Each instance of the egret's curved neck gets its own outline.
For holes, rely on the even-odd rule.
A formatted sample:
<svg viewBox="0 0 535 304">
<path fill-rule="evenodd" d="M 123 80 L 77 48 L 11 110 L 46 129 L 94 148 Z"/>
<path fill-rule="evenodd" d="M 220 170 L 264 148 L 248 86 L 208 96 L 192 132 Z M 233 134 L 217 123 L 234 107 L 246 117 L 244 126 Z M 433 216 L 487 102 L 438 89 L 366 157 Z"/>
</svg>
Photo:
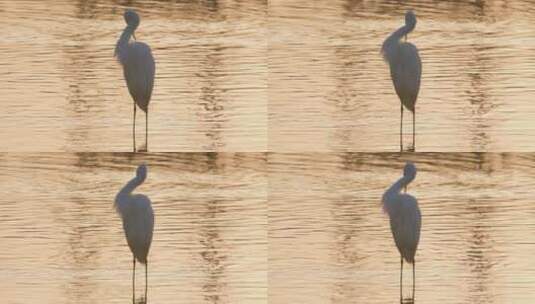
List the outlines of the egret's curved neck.
<svg viewBox="0 0 535 304">
<path fill-rule="evenodd" d="M 389 197 L 390 198 L 393 197 L 399 194 L 403 188 L 409 184 L 413 179 L 409 178 L 410 177 L 403 176 L 397 181 L 389 187 L 386 191 L 383 196 L 383 202 L 387 201 Z"/>
<path fill-rule="evenodd" d="M 135 27 L 133 26 L 128 25 L 123 31 L 119 40 L 120 45 L 121 44 L 124 44 L 129 42 L 131 37 L 135 31 Z"/>
<path fill-rule="evenodd" d="M 402 38 L 409 33 L 413 31 L 414 27 L 409 27 L 411 26 L 404 25 L 397 30 L 395 31 L 386 39 L 384 44 L 386 45 L 387 44 L 396 43 Z"/>
<path fill-rule="evenodd" d="M 397 30 L 392 33 L 384 42 L 382 46 L 382 52 L 383 56 L 386 60 L 392 64 L 392 62 L 398 54 L 397 49 L 401 38 L 411 32 L 414 28 L 414 26 L 408 26 L 406 25 L 401 27 Z"/>
<path fill-rule="evenodd" d="M 136 177 L 129 181 L 118 193 L 116 197 L 116 202 L 121 201 L 125 198 L 128 198 L 135 189 L 136 188 L 143 183 L 145 179 L 137 176 Z"/>
<path fill-rule="evenodd" d="M 136 29 L 132 26 L 128 25 L 123 31 L 116 45 L 115 52 L 116 57 L 117 55 L 121 56 L 122 52 L 120 51 L 129 45 L 128 44 L 135 30 Z"/>
</svg>

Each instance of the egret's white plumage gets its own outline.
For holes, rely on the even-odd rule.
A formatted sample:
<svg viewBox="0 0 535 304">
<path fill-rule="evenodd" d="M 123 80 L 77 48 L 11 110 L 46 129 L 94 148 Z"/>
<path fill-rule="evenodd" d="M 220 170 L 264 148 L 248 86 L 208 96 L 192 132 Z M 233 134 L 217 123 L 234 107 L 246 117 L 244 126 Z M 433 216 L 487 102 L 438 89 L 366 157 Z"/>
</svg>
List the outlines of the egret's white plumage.
<svg viewBox="0 0 535 304">
<path fill-rule="evenodd" d="M 115 54 L 123 67 L 124 77 L 126 81 L 128 89 L 134 101 L 134 113 L 133 130 L 134 150 L 136 149 L 135 144 L 135 127 L 136 105 L 146 113 L 146 142 L 148 142 L 148 108 L 153 89 L 155 72 L 155 62 L 150 47 L 145 43 L 135 41 L 131 42 L 131 37 L 135 38 L 134 34 L 140 22 L 140 16 L 133 10 L 129 9 L 125 11 L 124 16 L 127 25 L 116 44 Z"/>
<path fill-rule="evenodd" d="M 154 224 L 154 215 L 150 200 L 147 196 L 140 194 L 131 194 L 135 189 L 145 181 L 147 174 L 147 169 L 146 165 L 142 164 L 137 169 L 135 177 L 131 180 L 117 193 L 114 204 L 116 210 L 121 217 L 127 242 L 134 257 L 133 262 L 133 291 L 135 288 L 135 263 L 136 259 L 146 266 L 146 284 L 147 282 L 148 255 L 152 240 Z"/>
<path fill-rule="evenodd" d="M 417 47 L 411 43 L 407 42 L 399 42 L 403 37 L 408 35 L 415 28 L 416 22 L 416 16 L 413 11 L 409 10 L 405 16 L 405 25 L 394 32 L 385 40 L 382 46 L 382 53 L 385 60 L 389 63 L 391 76 L 396 92 L 401 102 L 401 113 L 400 136 L 400 142 L 402 139 L 403 113 L 403 106 L 413 113 L 413 145 L 415 134 L 415 116 L 416 111 L 415 106 L 420 87 L 422 65 Z"/>
<path fill-rule="evenodd" d="M 403 269 L 403 259 L 409 263 L 413 263 L 413 294 L 414 292 L 415 254 L 419 243 L 421 224 L 421 213 L 416 198 L 408 194 L 401 193 L 401 190 L 414 180 L 417 171 L 415 165 L 411 162 L 407 162 L 404 168 L 404 172 L 402 177 L 387 189 L 382 198 L 383 209 L 388 215 L 390 219 L 390 225 L 393 237 L 401 256 L 401 278 Z M 402 278 L 400 280 L 400 290 L 402 287 Z"/>
</svg>

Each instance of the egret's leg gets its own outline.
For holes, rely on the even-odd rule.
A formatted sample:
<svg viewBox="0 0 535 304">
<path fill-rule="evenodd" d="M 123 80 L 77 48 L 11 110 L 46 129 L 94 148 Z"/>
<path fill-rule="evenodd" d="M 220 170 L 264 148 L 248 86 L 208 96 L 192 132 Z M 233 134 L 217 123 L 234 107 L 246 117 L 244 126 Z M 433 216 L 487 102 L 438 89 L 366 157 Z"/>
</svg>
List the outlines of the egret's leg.
<svg viewBox="0 0 535 304">
<path fill-rule="evenodd" d="M 136 117 L 136 105 L 134 101 L 133 121 L 133 152 L 136 152 L 135 133 L 135 129 Z"/>
<path fill-rule="evenodd" d="M 403 298 L 402 287 L 402 282 L 403 274 L 402 276 L 403 268 L 403 258 L 401 255 L 401 263 L 400 280 L 400 300 L 401 302 Z"/>
<path fill-rule="evenodd" d="M 414 301 L 415 293 L 415 261 L 413 261 L 413 294 L 412 298 Z"/>
<path fill-rule="evenodd" d="M 148 282 L 148 278 L 147 280 L 148 274 L 148 261 L 147 261 L 145 269 L 146 270 L 145 273 L 145 281 L 146 285 L 144 286 L 146 286 L 145 291 L 145 301 L 147 301 L 147 296 Z"/>
<path fill-rule="evenodd" d="M 132 287 L 132 291 L 133 299 L 135 302 L 135 257 L 134 255 L 133 262 L 133 272 Z"/>
<path fill-rule="evenodd" d="M 414 109 L 413 116 L 413 149 L 415 149 L 415 120 L 416 112 Z"/>
<path fill-rule="evenodd" d="M 146 150 L 148 153 L 148 110 L 147 108 L 146 117 Z"/>
<path fill-rule="evenodd" d="M 401 103 L 401 107 L 400 111 L 401 115 L 400 126 L 400 152 L 404 151 L 403 150 L 403 106 Z"/>
</svg>

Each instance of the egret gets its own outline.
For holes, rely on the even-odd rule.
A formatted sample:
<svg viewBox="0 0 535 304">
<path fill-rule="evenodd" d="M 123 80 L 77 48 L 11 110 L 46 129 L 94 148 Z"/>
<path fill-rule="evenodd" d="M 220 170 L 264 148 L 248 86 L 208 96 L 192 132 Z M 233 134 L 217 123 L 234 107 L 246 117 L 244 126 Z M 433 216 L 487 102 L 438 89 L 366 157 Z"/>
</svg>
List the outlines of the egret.
<svg viewBox="0 0 535 304">
<path fill-rule="evenodd" d="M 147 166 L 143 164 L 136 169 L 136 176 L 125 185 L 118 193 L 115 198 L 114 207 L 122 219 L 124 232 L 130 249 L 133 254 L 133 276 L 132 283 L 133 295 L 135 295 L 135 270 L 136 260 L 145 265 L 145 300 L 147 293 L 148 262 L 147 258 L 152 240 L 154 224 L 154 215 L 150 200 L 147 196 L 140 194 L 131 194 L 135 189 L 145 181 L 147 174 Z"/>
<path fill-rule="evenodd" d="M 405 16 L 405 25 L 401 27 L 390 35 L 384 42 L 381 51 L 385 60 L 389 63 L 391 78 L 393 82 L 395 90 L 401 102 L 400 142 L 402 149 L 403 111 L 403 106 L 413 113 L 413 148 L 415 144 L 415 119 L 416 111 L 415 106 L 420 87 L 421 74 L 422 66 L 420 57 L 416 46 L 409 42 L 399 42 L 405 35 L 405 41 L 409 32 L 412 32 L 416 24 L 416 16 L 413 11 L 409 10 Z"/>
<path fill-rule="evenodd" d="M 136 105 L 146 114 L 146 144 L 148 147 L 148 107 L 151 97 L 154 83 L 155 69 L 155 62 L 150 47 L 145 43 L 136 41 L 134 33 L 140 22 L 140 17 L 133 9 L 127 9 L 124 14 L 124 18 L 127 25 L 116 44 L 115 54 L 123 68 L 123 72 L 127 85 L 129 91 L 134 101 L 133 122 L 133 133 L 134 153 L 136 149 L 135 141 Z M 130 42 L 132 36 L 134 41 Z"/>
<path fill-rule="evenodd" d="M 397 248 L 400 253 L 401 257 L 400 290 L 400 297 L 402 297 L 403 260 L 413 265 L 413 298 L 415 289 L 415 255 L 419 241 L 421 225 L 421 215 L 416 198 L 408 194 L 404 194 L 400 193 L 402 188 L 407 187 L 408 184 L 413 181 L 416 175 L 416 166 L 411 162 L 407 162 L 404 168 L 403 175 L 400 179 L 390 186 L 383 195 L 382 200 L 383 210 L 389 215 L 391 231 Z"/>
</svg>

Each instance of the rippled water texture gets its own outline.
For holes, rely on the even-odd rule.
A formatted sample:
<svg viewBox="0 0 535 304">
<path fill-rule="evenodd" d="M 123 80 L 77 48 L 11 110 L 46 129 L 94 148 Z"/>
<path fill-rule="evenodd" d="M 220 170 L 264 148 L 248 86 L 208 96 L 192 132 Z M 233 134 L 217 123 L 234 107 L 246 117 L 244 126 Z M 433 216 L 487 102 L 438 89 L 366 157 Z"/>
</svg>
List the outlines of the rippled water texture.
<svg viewBox="0 0 535 304">
<path fill-rule="evenodd" d="M 117 191 L 134 176 L 135 167 L 143 161 L 149 165 L 148 179 L 136 191 L 151 197 L 155 214 L 155 231 L 149 258 L 149 276 L 148 303 L 266 303 L 267 285 L 267 267 L 266 160 L 264 154 L 154 154 L 150 155 L 83 153 L 79 154 L 0 154 L 0 212 L 2 216 L 0 223 L 0 262 L 0 292 L 3 303 L 132 303 L 131 278 L 132 257 L 123 234 L 121 221 L 112 206 Z M 144 267 L 137 265 L 136 299 L 142 297 L 144 290 Z"/>
<path fill-rule="evenodd" d="M 2 68 L 0 92 L 0 141 L 5 151 L 132 151 L 132 100 L 127 90 L 121 67 L 114 57 L 115 44 L 125 26 L 122 15 L 125 7 L 113 1 L 0 1 L 0 64 Z M 188 3 L 177 3 L 173 1 L 126 1 L 141 14 L 141 23 L 136 33 L 137 39 L 150 44 L 156 61 L 156 79 L 149 113 L 149 151 L 265 151 L 267 146 L 266 129 L 267 124 L 266 1 L 231 1 L 192 1 Z M 145 116 L 138 111 L 138 145 L 144 145 Z"/>
<path fill-rule="evenodd" d="M 533 236 L 535 225 L 535 187 L 535 154 L 453 154 L 419 154 L 400 157 L 396 154 L 272 154 L 269 159 L 270 175 L 269 210 L 269 303 L 281 304 L 286 303 L 399 303 L 399 254 L 392 239 L 387 216 L 381 211 L 380 200 L 386 188 L 401 176 L 402 168 L 407 159 L 413 160 L 420 171 L 407 190 L 418 199 L 422 214 L 422 227 L 420 243 L 416 256 L 416 303 L 532 303 L 535 298 L 535 242 Z M 411 272 L 407 266 L 404 278 L 404 297 L 410 296 Z"/>
<path fill-rule="evenodd" d="M 535 147 L 535 40 L 535 12 L 532 1 L 330 1 L 276 0 L 269 2 L 269 143 L 271 151 L 399 151 L 399 100 L 393 88 L 388 67 L 380 53 L 381 44 L 389 34 L 404 24 L 404 13 L 409 7 L 415 10 L 418 20 L 415 31 L 409 35 L 408 40 L 419 48 L 423 66 L 422 83 L 417 105 L 417 124 L 416 151 L 534 151 Z M 406 112 L 405 142 L 411 142 L 410 113 Z"/>
</svg>

